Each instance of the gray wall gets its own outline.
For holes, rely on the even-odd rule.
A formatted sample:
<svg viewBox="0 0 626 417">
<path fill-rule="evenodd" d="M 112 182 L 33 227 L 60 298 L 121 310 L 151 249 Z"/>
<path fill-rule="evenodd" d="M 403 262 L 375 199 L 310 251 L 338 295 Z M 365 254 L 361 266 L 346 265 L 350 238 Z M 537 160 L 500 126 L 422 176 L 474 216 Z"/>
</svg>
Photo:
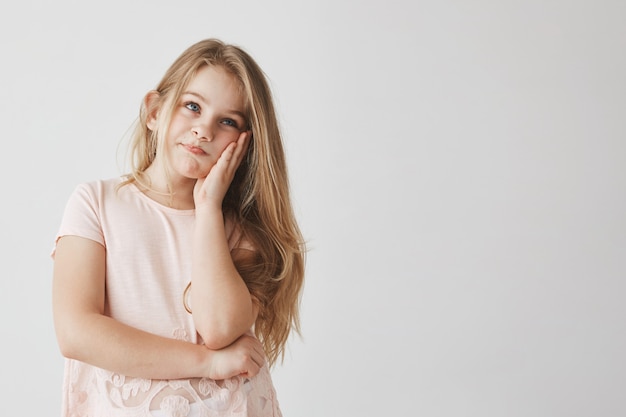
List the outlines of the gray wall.
<svg viewBox="0 0 626 417">
<path fill-rule="evenodd" d="M 624 295 L 626 288 L 626 3 L 619 1 L 450 1 L 255 1 L 221 2 L 109 1 L 98 4 L 61 0 L 56 2 L 14 1 L 0 5 L 0 109 L 3 130 L 0 163 L 3 198 L 1 299 L 3 338 L 1 393 L 4 405 L 26 409 L 21 415 L 58 415 L 63 364 L 53 333 L 50 299 L 51 262 L 49 253 L 66 199 L 76 183 L 125 173 L 123 136 L 136 115 L 140 101 L 182 49 L 202 38 L 215 36 L 243 46 L 255 56 L 271 80 L 284 129 L 296 209 L 310 247 L 307 281 L 302 306 L 303 339 L 293 338 L 284 364 L 273 372 L 284 416 L 569 416 L 625 416 L 626 344 Z"/>
</svg>

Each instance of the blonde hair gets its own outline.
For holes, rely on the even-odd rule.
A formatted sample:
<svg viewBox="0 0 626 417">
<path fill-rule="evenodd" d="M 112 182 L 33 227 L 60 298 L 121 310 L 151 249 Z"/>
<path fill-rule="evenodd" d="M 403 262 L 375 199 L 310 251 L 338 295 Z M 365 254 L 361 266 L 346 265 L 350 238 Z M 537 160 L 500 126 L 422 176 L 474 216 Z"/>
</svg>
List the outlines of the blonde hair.
<svg viewBox="0 0 626 417">
<path fill-rule="evenodd" d="M 162 143 L 161 137 L 167 130 L 175 105 L 187 85 L 199 69 L 207 65 L 221 67 L 238 79 L 245 102 L 245 114 L 252 138 L 245 157 L 237 171 L 223 202 L 224 213 L 236 223 L 243 237 L 255 248 L 254 260 L 237 249 L 232 251 L 233 261 L 252 294 L 259 302 L 260 309 L 255 325 L 255 333 L 264 346 L 268 360 L 271 365 L 284 358 L 285 345 L 292 330 L 300 334 L 299 302 L 304 279 L 305 245 L 292 209 L 284 149 L 270 89 L 264 73 L 250 55 L 237 46 L 226 44 L 216 39 L 205 39 L 189 47 L 174 61 L 156 88 L 158 100 L 144 101 L 131 140 L 131 172 L 123 184 L 138 183 L 143 185 L 142 174 L 153 162 Z M 159 111 L 158 127 L 153 131 L 147 128 L 148 117 Z M 154 104 L 154 108 L 146 108 L 146 102 Z"/>
</svg>

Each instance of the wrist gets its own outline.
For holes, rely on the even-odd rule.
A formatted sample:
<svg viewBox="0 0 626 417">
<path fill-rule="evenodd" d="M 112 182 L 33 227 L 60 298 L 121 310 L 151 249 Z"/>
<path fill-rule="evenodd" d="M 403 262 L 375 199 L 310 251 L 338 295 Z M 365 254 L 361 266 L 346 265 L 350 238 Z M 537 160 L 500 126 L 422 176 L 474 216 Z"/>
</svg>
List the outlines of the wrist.
<svg viewBox="0 0 626 417">
<path fill-rule="evenodd" d="M 215 352 L 204 345 L 198 345 L 200 348 L 199 364 L 198 368 L 200 371 L 202 377 L 211 379 L 215 379 L 214 364 L 214 360 Z"/>
<path fill-rule="evenodd" d="M 218 215 L 223 216 L 222 204 L 217 202 L 211 203 L 207 202 L 200 204 L 196 204 L 195 211 L 197 216 Z"/>
</svg>

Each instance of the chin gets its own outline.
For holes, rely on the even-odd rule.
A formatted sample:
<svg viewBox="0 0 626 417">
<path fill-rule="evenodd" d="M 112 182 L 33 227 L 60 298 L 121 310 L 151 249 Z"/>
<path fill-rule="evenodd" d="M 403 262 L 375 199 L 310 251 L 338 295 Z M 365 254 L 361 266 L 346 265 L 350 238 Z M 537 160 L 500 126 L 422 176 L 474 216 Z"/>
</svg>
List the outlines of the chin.
<svg viewBox="0 0 626 417">
<path fill-rule="evenodd" d="M 208 172 L 189 172 L 185 173 L 181 173 L 182 176 L 191 180 L 193 180 L 204 179 L 208 174 Z"/>
<path fill-rule="evenodd" d="M 195 180 L 199 179 L 204 178 L 210 173 L 211 167 L 202 167 L 197 164 L 192 164 L 186 163 L 177 170 L 178 174 L 184 177 Z"/>
</svg>

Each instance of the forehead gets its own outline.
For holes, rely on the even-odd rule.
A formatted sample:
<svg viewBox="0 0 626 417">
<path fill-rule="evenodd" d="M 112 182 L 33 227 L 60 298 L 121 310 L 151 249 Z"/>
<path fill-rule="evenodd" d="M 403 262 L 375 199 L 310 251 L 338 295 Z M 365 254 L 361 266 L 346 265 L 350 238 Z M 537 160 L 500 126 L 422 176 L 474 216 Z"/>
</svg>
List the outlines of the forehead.
<svg viewBox="0 0 626 417">
<path fill-rule="evenodd" d="M 220 66 L 214 66 L 206 65 L 199 68 L 189 81 L 183 93 L 190 93 L 198 96 L 208 104 L 219 106 L 224 106 L 236 110 L 243 111 L 245 106 L 245 99 L 242 86 L 237 77 Z"/>
</svg>

